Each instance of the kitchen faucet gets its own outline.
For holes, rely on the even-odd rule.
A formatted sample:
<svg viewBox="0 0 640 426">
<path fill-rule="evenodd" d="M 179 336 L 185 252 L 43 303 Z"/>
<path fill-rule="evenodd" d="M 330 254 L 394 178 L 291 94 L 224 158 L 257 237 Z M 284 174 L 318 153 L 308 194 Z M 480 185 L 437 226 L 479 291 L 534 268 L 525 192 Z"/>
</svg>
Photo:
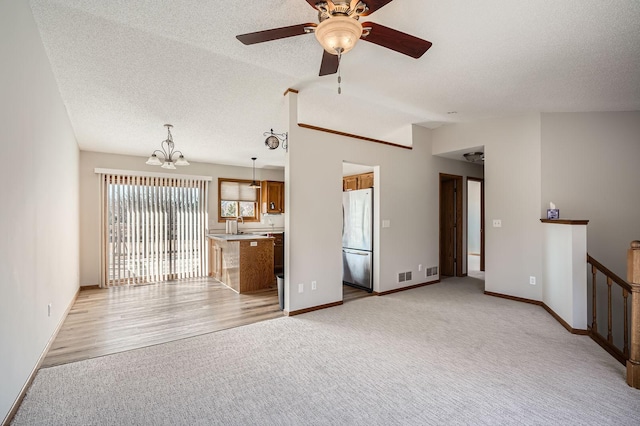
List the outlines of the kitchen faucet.
<svg viewBox="0 0 640 426">
<path fill-rule="evenodd" d="M 243 224 L 244 224 L 244 220 L 243 216 L 238 216 L 236 219 L 236 224 L 238 221 L 241 222 Z M 239 228 L 240 227 L 236 225 L 236 234 L 240 234 L 241 233 Z"/>
</svg>

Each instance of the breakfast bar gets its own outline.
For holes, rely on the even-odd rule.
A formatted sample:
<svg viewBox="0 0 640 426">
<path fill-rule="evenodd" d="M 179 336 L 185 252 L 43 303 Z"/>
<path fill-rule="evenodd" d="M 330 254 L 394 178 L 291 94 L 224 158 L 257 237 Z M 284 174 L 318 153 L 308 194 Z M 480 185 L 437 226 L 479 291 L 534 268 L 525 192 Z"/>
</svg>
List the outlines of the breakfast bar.
<svg viewBox="0 0 640 426">
<path fill-rule="evenodd" d="M 251 234 L 209 234 L 209 276 L 213 277 L 238 293 L 244 293 L 269 288 L 274 284 L 274 237 Z"/>
</svg>

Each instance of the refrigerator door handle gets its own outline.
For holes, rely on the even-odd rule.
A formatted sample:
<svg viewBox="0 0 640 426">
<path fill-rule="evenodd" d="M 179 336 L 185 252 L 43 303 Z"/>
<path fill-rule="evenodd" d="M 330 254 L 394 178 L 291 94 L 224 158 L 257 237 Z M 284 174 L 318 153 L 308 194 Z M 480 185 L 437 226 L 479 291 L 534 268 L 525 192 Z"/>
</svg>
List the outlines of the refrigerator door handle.
<svg viewBox="0 0 640 426">
<path fill-rule="evenodd" d="M 359 252 L 347 251 L 343 249 L 342 251 L 345 253 L 352 254 L 352 255 L 367 256 L 371 253 L 367 252 L 365 253 Z"/>
</svg>

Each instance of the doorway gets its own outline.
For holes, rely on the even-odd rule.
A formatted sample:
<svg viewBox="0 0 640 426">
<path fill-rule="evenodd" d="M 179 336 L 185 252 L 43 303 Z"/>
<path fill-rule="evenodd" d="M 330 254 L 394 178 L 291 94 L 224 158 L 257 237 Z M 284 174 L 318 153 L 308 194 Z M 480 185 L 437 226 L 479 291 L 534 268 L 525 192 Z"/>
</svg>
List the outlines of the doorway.
<svg viewBox="0 0 640 426">
<path fill-rule="evenodd" d="M 478 272 L 484 272 L 485 268 L 485 263 L 484 220 L 484 180 L 480 178 L 467 177 L 467 184 L 467 270 L 469 275 Z"/>
<path fill-rule="evenodd" d="M 375 287 L 377 262 L 376 260 L 377 228 L 374 223 L 377 218 L 375 213 L 377 201 L 374 195 L 375 188 L 374 184 L 378 167 L 343 161 L 342 180 L 342 211 L 343 215 L 342 236 L 342 248 L 343 270 L 342 278 L 343 286 L 343 302 L 371 295 Z"/>
<path fill-rule="evenodd" d="M 463 212 L 463 176 L 445 174 L 441 173 L 440 178 L 440 271 L 440 276 L 463 276 L 463 222 L 462 218 Z"/>
</svg>

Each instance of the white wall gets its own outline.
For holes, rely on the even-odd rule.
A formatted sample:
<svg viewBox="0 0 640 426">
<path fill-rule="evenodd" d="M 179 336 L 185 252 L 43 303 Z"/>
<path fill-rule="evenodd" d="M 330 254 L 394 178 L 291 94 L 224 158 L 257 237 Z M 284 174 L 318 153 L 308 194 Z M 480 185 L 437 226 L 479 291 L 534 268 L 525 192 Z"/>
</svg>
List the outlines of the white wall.
<svg viewBox="0 0 640 426">
<path fill-rule="evenodd" d="M 93 170 L 100 168 L 156 172 L 171 172 L 156 166 L 151 166 L 144 164 L 147 158 L 132 156 L 110 154 L 82 151 L 80 155 L 80 206 L 81 216 L 80 223 L 81 235 L 80 282 L 82 286 L 96 285 L 100 284 L 100 215 L 101 201 L 99 195 L 99 179 Z M 252 179 L 253 172 L 251 167 L 240 167 L 191 162 L 190 166 L 178 168 L 172 173 L 176 174 L 210 176 L 214 179 L 209 183 L 208 228 L 214 232 L 225 233 L 225 223 L 218 223 L 218 178 L 247 179 Z M 259 229 L 271 229 L 270 220 L 276 229 L 284 227 L 284 215 L 271 215 L 262 218 L 262 223 L 253 223 L 239 224 L 239 231 L 249 231 Z M 280 169 L 256 169 L 256 180 L 267 180 L 284 181 L 284 171 Z"/>
<path fill-rule="evenodd" d="M 485 290 L 498 293 L 535 300 L 542 300 L 541 285 L 529 285 L 529 276 L 535 276 L 540 280 L 542 276 L 541 258 L 542 230 L 540 221 L 541 171 L 540 114 L 527 114 L 472 123 L 465 123 L 441 126 L 433 131 L 433 154 L 440 154 L 484 145 L 485 159 L 484 170 L 485 192 Z M 492 219 L 501 219 L 502 228 L 492 227 Z"/>
<path fill-rule="evenodd" d="M 472 164 L 431 156 L 431 130 L 413 125 L 413 149 L 409 150 L 301 128 L 297 126 L 297 95 L 290 93 L 289 153 L 286 158 L 286 208 L 289 213 L 285 220 L 285 229 L 290 237 L 285 243 L 286 257 L 285 284 L 289 290 L 285 299 L 285 310 L 294 311 L 342 300 L 342 259 L 341 255 L 342 201 L 342 161 L 375 166 L 374 211 L 374 291 L 382 292 L 429 281 L 437 277 L 425 278 L 424 271 L 418 272 L 418 265 L 435 266 L 439 265 L 439 172 L 482 177 L 482 168 Z M 397 273 L 412 270 L 414 280 L 397 284 Z M 390 228 L 381 228 L 380 224 L 382 219 L 391 221 Z M 317 290 L 310 291 L 310 281 L 317 281 Z M 303 293 L 297 293 L 300 282 L 306 287 Z"/>
<path fill-rule="evenodd" d="M 55 80 L 27 1 L 0 0 L 0 100 L 0 118 L 0 142 L 4 159 L 0 172 L 0 199 L 2 203 L 0 210 L 0 308 L 0 419 L 5 418 L 74 297 L 78 287 L 79 232 L 78 227 L 78 147 Z M 46 313 L 49 302 L 52 306 L 51 317 Z"/>
<path fill-rule="evenodd" d="M 467 212 L 468 216 L 467 225 L 467 244 L 469 253 L 479 254 L 481 250 L 481 230 L 480 226 L 481 222 L 481 182 L 477 181 L 467 181 Z"/>
<path fill-rule="evenodd" d="M 553 223 L 544 223 L 543 228 L 544 235 L 543 248 L 543 302 L 574 329 L 587 330 L 587 269 L 585 263 L 586 257 L 587 225 L 572 225 Z"/>
<path fill-rule="evenodd" d="M 554 202 L 560 210 L 560 217 L 567 219 L 589 219 L 587 230 L 587 251 L 595 258 L 621 277 L 626 279 L 626 252 L 632 240 L 640 239 L 640 191 L 638 185 L 640 181 L 640 112 L 593 112 L 589 113 L 556 113 L 542 114 L 542 205 L 541 214 L 545 214 L 549 201 Z"/>
</svg>

